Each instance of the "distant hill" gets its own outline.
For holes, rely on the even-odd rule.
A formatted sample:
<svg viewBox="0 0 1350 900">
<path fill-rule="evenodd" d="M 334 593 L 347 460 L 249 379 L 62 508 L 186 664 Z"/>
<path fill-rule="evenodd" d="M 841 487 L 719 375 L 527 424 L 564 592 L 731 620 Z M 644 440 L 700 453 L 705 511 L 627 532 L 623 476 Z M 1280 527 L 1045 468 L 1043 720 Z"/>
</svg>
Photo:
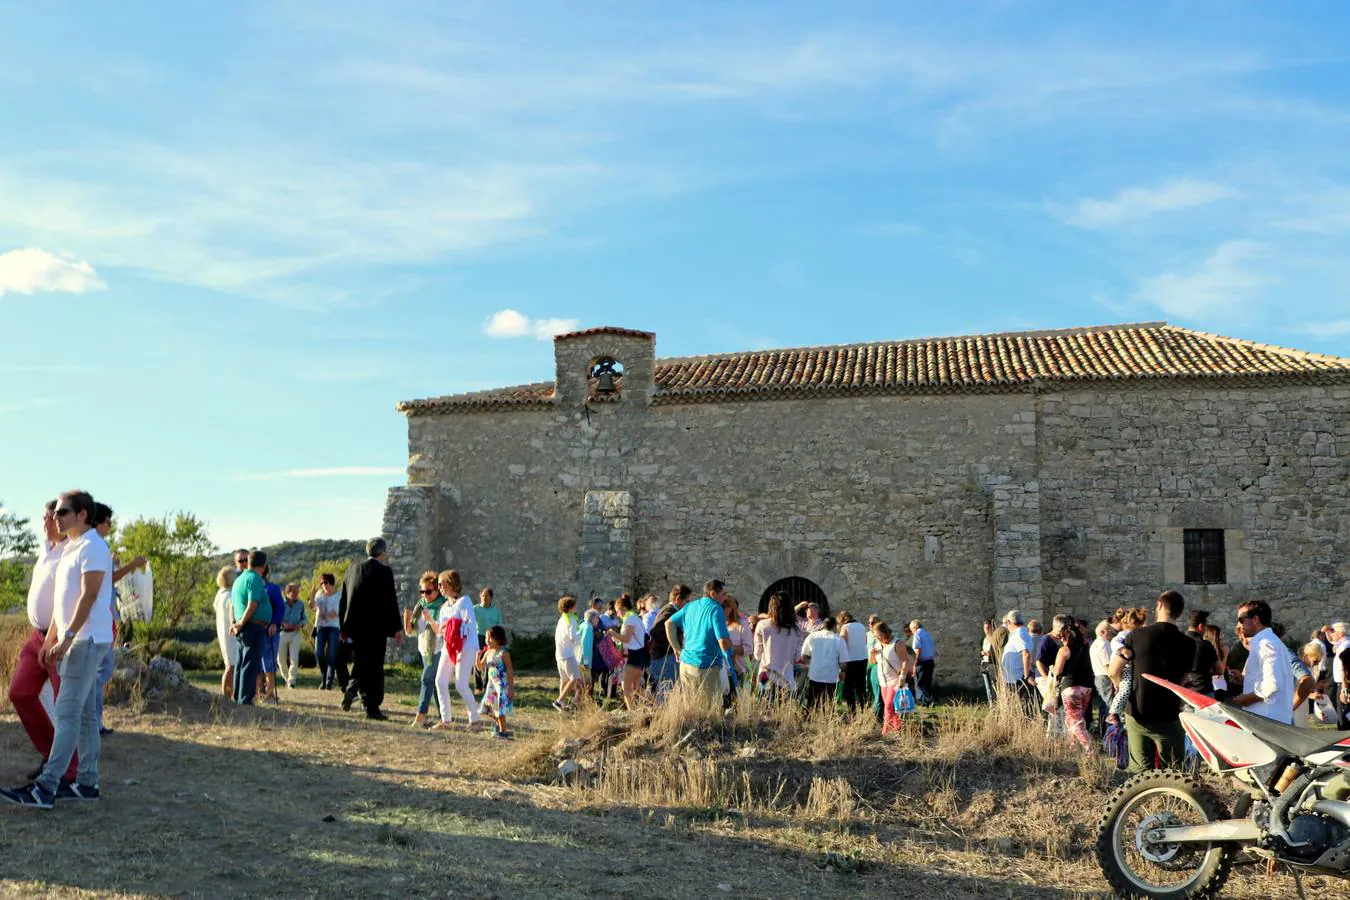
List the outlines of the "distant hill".
<svg viewBox="0 0 1350 900">
<path fill-rule="evenodd" d="M 316 566 L 322 561 L 353 560 L 365 557 L 365 540 L 316 539 L 304 541 L 289 541 L 260 548 L 267 553 L 272 572 L 270 581 L 284 585 L 288 581 L 303 581 L 312 575 Z M 212 561 L 218 566 L 229 565 L 232 560 L 231 553 L 226 553 Z M 343 573 L 339 571 L 334 573 L 340 581 Z"/>
</svg>

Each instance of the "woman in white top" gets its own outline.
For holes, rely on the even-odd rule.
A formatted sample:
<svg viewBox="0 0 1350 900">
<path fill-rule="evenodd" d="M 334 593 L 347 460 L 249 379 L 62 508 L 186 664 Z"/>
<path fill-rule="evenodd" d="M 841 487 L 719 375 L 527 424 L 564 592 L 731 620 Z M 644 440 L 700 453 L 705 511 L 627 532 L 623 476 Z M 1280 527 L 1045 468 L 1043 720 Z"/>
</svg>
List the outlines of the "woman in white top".
<svg viewBox="0 0 1350 900">
<path fill-rule="evenodd" d="M 838 615 L 839 633 L 847 648 L 844 673 L 843 699 L 852 711 L 867 703 L 868 664 L 871 636 L 867 626 L 855 620 L 849 611 L 843 611 Z"/>
<path fill-rule="evenodd" d="M 469 686 L 478 651 L 478 630 L 472 600 L 463 593 L 460 575 L 456 570 L 447 570 L 440 573 L 437 585 L 446 599 L 439 612 L 435 629 L 442 642 L 441 658 L 436 672 L 436 689 L 442 720 L 435 728 L 446 729 L 451 728 L 451 712 L 449 686 L 452 676 L 457 690 L 468 710 L 469 729 L 475 731 L 481 730 L 479 707 Z"/>
<path fill-rule="evenodd" d="M 903 642 L 895 640 L 891 629 L 885 622 L 878 622 L 874 628 L 878 643 L 872 655 L 876 665 L 882 695 L 883 717 L 882 733 L 886 734 L 899 729 L 901 720 L 894 709 L 895 692 L 912 676 L 914 668 L 913 658 Z"/>
<path fill-rule="evenodd" d="M 571 596 L 563 596 L 558 603 L 559 618 L 555 631 L 555 655 L 560 681 L 559 697 L 553 704 L 555 709 L 563 711 L 570 695 L 574 704 L 580 704 L 583 683 L 580 671 L 578 637 L 579 624 L 576 612 L 576 598 Z"/>
<path fill-rule="evenodd" d="M 649 652 L 646 646 L 647 630 L 640 616 L 634 611 L 632 598 L 626 592 L 616 600 L 616 610 L 620 619 L 620 638 L 626 654 L 621 686 L 625 707 L 630 710 L 635 708 L 640 700 L 643 675 L 650 661 Z"/>
<path fill-rule="evenodd" d="M 225 565 L 219 571 L 216 579 L 218 590 L 214 599 L 214 608 L 216 632 L 225 667 L 221 682 L 222 695 L 230 698 L 233 692 L 234 668 L 238 653 L 238 638 L 231 634 L 230 629 L 233 624 L 232 603 L 232 587 L 237 575 L 236 569 Z"/>
</svg>

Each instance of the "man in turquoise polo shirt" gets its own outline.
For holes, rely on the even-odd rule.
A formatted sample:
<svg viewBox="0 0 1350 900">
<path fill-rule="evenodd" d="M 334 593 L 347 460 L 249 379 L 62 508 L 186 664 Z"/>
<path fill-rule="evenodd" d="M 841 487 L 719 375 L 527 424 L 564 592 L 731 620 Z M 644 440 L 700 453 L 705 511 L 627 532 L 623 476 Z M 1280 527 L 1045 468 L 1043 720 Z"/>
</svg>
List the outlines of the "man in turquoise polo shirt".
<svg viewBox="0 0 1350 900">
<path fill-rule="evenodd" d="M 252 705 L 256 694 L 268 629 L 272 616 L 271 604 L 262 574 L 267 565 L 266 552 L 255 550 L 249 554 L 249 568 L 240 574 L 233 585 L 231 598 L 234 621 L 231 632 L 239 638 L 238 656 L 235 668 L 234 699 L 238 704 Z"/>
<path fill-rule="evenodd" d="M 728 597 L 723 581 L 713 579 L 704 585 L 704 596 L 680 609 L 666 621 L 666 633 L 672 651 L 680 661 L 680 683 L 683 689 L 699 700 L 713 706 L 720 706 L 722 697 L 721 670 L 732 646 L 726 620 L 725 603 Z"/>
</svg>

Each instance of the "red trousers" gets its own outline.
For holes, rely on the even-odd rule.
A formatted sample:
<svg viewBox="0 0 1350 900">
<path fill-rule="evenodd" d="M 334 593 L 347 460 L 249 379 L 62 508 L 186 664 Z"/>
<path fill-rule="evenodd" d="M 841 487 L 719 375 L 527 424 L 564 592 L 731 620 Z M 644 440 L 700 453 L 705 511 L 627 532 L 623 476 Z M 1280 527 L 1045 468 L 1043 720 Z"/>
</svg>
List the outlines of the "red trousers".
<svg viewBox="0 0 1350 900">
<path fill-rule="evenodd" d="M 9 698 L 34 746 L 46 761 L 50 753 L 54 735 L 54 726 L 39 697 L 43 684 L 50 680 L 54 694 L 59 692 L 60 679 L 56 663 L 44 667 L 39 661 L 39 654 L 45 639 L 45 631 L 33 630 L 22 648 L 9 688 Z M 68 770 L 63 777 L 73 781 L 77 772 L 77 754 L 73 754 Z"/>
</svg>

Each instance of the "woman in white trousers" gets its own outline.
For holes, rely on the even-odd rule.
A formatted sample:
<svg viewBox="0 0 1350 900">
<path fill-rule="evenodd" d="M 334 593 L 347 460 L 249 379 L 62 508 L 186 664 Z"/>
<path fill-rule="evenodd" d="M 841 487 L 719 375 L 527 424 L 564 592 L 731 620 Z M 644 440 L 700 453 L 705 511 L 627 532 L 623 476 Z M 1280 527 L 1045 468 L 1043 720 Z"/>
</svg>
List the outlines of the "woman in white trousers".
<svg viewBox="0 0 1350 900">
<path fill-rule="evenodd" d="M 435 728 L 445 730 L 451 728 L 450 682 L 454 681 L 457 691 L 468 709 L 469 730 L 482 730 L 478 708 L 470 684 L 478 649 L 478 630 L 472 601 L 463 591 L 459 573 L 455 570 L 447 570 L 439 574 L 438 582 L 441 593 L 447 598 L 438 616 L 437 631 L 443 646 L 436 676 L 436 689 L 440 707 L 441 721 Z"/>
</svg>

